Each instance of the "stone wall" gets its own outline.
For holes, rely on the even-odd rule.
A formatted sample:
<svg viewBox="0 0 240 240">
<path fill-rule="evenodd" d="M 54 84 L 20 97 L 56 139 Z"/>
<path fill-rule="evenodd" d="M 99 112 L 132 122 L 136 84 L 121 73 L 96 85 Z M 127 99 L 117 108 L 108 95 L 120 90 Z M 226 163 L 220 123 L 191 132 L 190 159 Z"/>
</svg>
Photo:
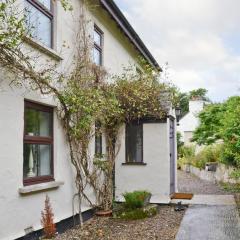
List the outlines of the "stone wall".
<svg viewBox="0 0 240 240">
<path fill-rule="evenodd" d="M 240 180 L 236 180 L 231 178 L 230 177 L 231 172 L 235 169 L 233 167 L 227 166 L 223 164 L 218 164 L 217 167 L 216 172 L 212 171 L 208 171 L 204 169 L 204 170 L 190 165 L 189 168 L 187 165 L 183 165 L 182 169 L 187 172 L 189 171 L 191 173 L 195 175 L 201 179 L 216 183 L 216 182 L 233 183 L 240 183 Z"/>
</svg>

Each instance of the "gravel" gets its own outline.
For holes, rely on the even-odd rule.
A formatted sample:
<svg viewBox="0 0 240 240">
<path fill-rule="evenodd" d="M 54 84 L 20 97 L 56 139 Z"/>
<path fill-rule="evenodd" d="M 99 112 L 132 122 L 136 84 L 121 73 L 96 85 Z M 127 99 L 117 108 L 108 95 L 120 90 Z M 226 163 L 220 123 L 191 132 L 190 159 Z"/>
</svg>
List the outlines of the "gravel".
<svg viewBox="0 0 240 240">
<path fill-rule="evenodd" d="M 178 230 L 179 226 L 184 214 L 184 211 L 178 212 L 174 211 L 174 206 L 159 206 L 159 212 L 156 216 L 142 220 L 131 221 L 109 218 L 94 217 L 90 220 L 86 222 L 82 228 L 78 227 L 71 229 L 60 235 L 55 239 L 60 240 L 75 240 L 79 239 L 84 240 L 105 240 L 109 239 L 120 240 L 148 240 L 152 239 L 167 240 L 174 240 Z"/>
<path fill-rule="evenodd" d="M 202 180 L 190 173 L 187 173 L 183 171 L 179 170 L 178 169 L 177 175 L 178 173 L 178 188 L 179 192 L 193 193 L 196 194 L 215 194 L 220 195 L 225 194 L 229 194 L 228 192 L 223 190 L 219 185 L 205 180 Z"/>
</svg>

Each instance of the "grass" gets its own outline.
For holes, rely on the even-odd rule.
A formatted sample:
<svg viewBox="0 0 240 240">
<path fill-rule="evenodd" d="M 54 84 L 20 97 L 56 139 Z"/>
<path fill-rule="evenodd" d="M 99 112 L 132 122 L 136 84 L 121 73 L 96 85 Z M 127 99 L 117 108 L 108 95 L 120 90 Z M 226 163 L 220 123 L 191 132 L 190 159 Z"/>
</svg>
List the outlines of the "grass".
<svg viewBox="0 0 240 240">
<path fill-rule="evenodd" d="M 224 182 L 220 183 L 220 185 L 225 191 L 233 193 L 240 193 L 240 184 L 222 183 Z"/>
<path fill-rule="evenodd" d="M 220 183 L 220 186 L 226 191 L 230 193 L 233 193 L 234 195 L 238 210 L 240 216 L 240 184 L 238 183 L 239 184 L 224 183 Z"/>
</svg>

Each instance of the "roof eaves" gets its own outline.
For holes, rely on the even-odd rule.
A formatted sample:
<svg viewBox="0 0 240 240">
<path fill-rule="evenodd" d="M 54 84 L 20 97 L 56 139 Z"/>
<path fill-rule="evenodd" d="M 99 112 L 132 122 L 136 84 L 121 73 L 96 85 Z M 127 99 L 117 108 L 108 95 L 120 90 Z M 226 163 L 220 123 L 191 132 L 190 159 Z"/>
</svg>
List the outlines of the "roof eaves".
<svg viewBox="0 0 240 240">
<path fill-rule="evenodd" d="M 102 5 L 107 11 L 118 25 L 124 33 L 139 51 L 150 64 L 159 71 L 163 71 L 155 59 L 145 45 L 133 28 L 113 0 L 99 0 Z"/>
</svg>

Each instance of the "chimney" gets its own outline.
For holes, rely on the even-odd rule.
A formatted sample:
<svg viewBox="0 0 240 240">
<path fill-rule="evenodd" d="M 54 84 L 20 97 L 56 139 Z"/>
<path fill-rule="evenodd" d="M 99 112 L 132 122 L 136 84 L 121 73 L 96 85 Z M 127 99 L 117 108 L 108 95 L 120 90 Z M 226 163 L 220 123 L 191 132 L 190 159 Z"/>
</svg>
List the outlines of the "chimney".
<svg viewBox="0 0 240 240">
<path fill-rule="evenodd" d="M 193 99 L 189 101 L 189 112 L 194 113 L 198 113 L 203 110 L 204 105 L 204 101 L 201 99 L 195 98 L 197 99 Z"/>
</svg>

